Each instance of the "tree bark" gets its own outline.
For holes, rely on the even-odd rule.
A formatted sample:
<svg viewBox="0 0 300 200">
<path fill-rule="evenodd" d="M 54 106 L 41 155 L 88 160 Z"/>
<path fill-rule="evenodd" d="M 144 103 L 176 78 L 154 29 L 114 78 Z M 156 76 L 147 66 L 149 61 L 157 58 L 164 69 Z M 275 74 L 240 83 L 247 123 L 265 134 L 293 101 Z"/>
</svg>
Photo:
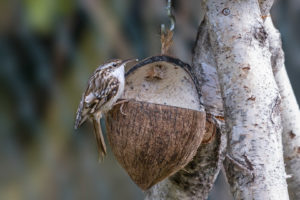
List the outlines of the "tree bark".
<svg viewBox="0 0 300 200">
<path fill-rule="evenodd" d="M 280 107 L 283 130 L 282 134 L 283 142 L 284 157 L 286 166 L 286 173 L 291 177 L 287 179 L 290 199 L 300 199 L 300 132 L 300 113 L 298 104 L 296 99 L 291 85 L 285 68 L 284 59 L 284 55 L 281 42 L 280 34 L 274 26 L 270 17 L 268 17 L 265 22 L 266 31 L 268 35 L 268 39 L 270 44 L 269 48 L 272 55 L 271 60 L 274 76 L 281 95 L 281 102 Z"/>
<path fill-rule="evenodd" d="M 206 18 L 210 26 L 209 30 L 211 42 L 215 56 L 218 70 L 219 79 L 221 86 L 222 95 L 224 99 L 225 119 L 228 132 L 228 156 L 226 157 L 225 166 L 229 183 L 235 199 L 278 199 L 283 200 L 288 198 L 286 179 L 284 167 L 281 139 L 281 126 L 279 106 L 280 102 L 280 97 L 278 89 L 272 73 L 271 62 L 271 55 L 260 9 L 258 2 L 254 0 L 239 1 L 219 0 L 208 0 Z"/>
<path fill-rule="evenodd" d="M 258 0 L 260 8 L 261 14 L 261 16 L 263 20 L 269 15 L 270 15 L 270 10 L 274 2 L 274 0 Z"/>
<path fill-rule="evenodd" d="M 269 12 L 274 0 L 247 0 L 241 1 L 219 0 L 205 0 L 200 12 L 204 17 L 199 29 L 193 56 L 193 74 L 200 81 L 203 94 L 202 100 L 210 121 L 216 124 L 217 133 L 215 138 L 210 143 L 201 145 L 195 158 L 187 167 L 147 191 L 146 199 L 206 199 L 216 177 L 219 172 L 224 155 L 226 145 L 225 132 L 228 134 L 227 153 L 224 165 L 229 183 L 235 199 L 261 199 L 284 200 L 289 199 L 283 158 L 282 135 L 283 130 L 284 154 L 288 173 L 293 175 L 289 182 L 290 199 L 299 199 L 299 180 L 300 124 L 296 122 L 300 119 L 299 109 L 291 88 L 284 66 L 283 53 L 281 48 L 280 37 L 270 20 Z M 225 113 L 226 127 L 223 119 Z"/>
</svg>

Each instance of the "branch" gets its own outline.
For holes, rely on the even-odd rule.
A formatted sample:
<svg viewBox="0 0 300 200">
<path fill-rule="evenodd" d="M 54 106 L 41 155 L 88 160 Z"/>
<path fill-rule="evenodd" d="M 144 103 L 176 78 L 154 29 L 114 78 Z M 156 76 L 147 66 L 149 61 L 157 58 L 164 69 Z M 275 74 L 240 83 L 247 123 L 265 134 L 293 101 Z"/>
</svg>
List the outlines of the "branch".
<svg viewBox="0 0 300 200">
<path fill-rule="evenodd" d="M 206 18 L 210 26 L 209 34 L 217 65 L 222 94 L 224 99 L 225 119 L 228 132 L 228 155 L 226 158 L 225 167 L 228 179 L 235 199 L 262 199 L 283 200 L 288 199 L 287 185 L 286 185 L 281 138 L 281 128 L 279 106 L 280 101 L 279 92 L 272 72 L 267 37 L 262 21 L 260 9 L 257 1 L 253 0 L 240 1 L 220 0 L 207 0 L 207 8 Z"/>
<path fill-rule="evenodd" d="M 283 148 L 287 174 L 292 176 L 288 179 L 287 179 L 290 198 L 293 199 L 300 199 L 300 135 L 300 114 L 298 105 L 291 85 L 287 74 L 284 62 L 284 55 L 281 42 L 280 34 L 274 26 L 270 17 L 268 17 L 265 22 L 266 31 L 268 35 L 268 39 L 270 44 L 269 48 L 272 55 L 271 60 L 273 71 L 277 85 L 279 89 L 281 97 L 281 102 L 280 106 L 283 131 L 282 135 L 283 139 Z"/>
</svg>

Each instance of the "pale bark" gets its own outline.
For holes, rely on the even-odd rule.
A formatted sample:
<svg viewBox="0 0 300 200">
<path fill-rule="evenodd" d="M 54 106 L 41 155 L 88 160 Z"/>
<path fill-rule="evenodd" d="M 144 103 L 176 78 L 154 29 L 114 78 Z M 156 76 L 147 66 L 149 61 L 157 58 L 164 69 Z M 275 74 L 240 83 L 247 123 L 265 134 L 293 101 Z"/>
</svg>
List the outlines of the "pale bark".
<svg viewBox="0 0 300 200">
<path fill-rule="evenodd" d="M 202 102 L 205 106 L 209 121 L 213 123 L 211 129 L 216 129 L 216 132 L 212 139 L 206 143 L 201 145 L 195 158 L 182 170 L 171 177 L 156 185 L 146 192 L 146 200 L 171 199 L 178 199 L 182 200 L 189 199 L 206 199 L 221 168 L 226 145 L 226 136 L 224 132 L 223 109 L 222 100 L 216 71 L 214 58 L 211 51 L 211 46 L 209 42 L 206 24 L 202 23 L 199 30 L 193 57 L 193 69 L 192 74 L 199 80 L 202 93 Z"/>
<path fill-rule="evenodd" d="M 264 19 L 268 16 L 266 15 L 270 15 L 270 13 L 269 13 L 272 6 L 274 2 L 274 0 L 258 0 L 260 8 L 261 14 L 262 19 Z"/>
<path fill-rule="evenodd" d="M 207 9 L 206 18 L 209 25 L 209 33 L 217 65 L 220 84 L 224 101 L 225 117 L 226 125 L 228 132 L 228 153 L 225 164 L 228 179 L 235 199 L 262 199 L 283 200 L 288 199 L 287 185 L 282 153 L 280 109 L 279 111 L 280 97 L 279 92 L 273 76 L 271 65 L 271 55 L 259 5 L 256 0 L 233 1 L 227 0 L 207 0 Z"/>
<path fill-rule="evenodd" d="M 296 99 L 291 85 L 285 68 L 284 59 L 284 55 L 281 42 L 280 34 L 274 26 L 270 17 L 268 17 L 265 22 L 266 31 L 268 35 L 268 39 L 270 44 L 271 59 L 273 71 L 277 85 L 279 89 L 281 97 L 281 102 L 280 106 L 281 110 L 281 115 L 283 130 L 282 136 L 283 142 L 284 157 L 286 166 L 286 173 L 291 177 L 287 179 L 290 198 L 295 200 L 300 198 L 300 113 L 298 104 Z"/>
<path fill-rule="evenodd" d="M 299 109 L 290 85 L 284 66 L 283 54 L 280 41 L 280 36 L 269 20 L 269 12 L 274 0 L 247 0 L 241 1 L 219 0 L 202 1 L 205 6 L 201 9 L 200 13 L 205 15 L 200 27 L 193 57 L 193 74 L 200 82 L 203 95 L 202 101 L 207 113 L 216 124 L 218 131 L 217 137 L 210 143 L 201 146 L 196 157 L 185 169 L 180 171 L 173 176 L 156 185 L 147 192 L 146 199 L 206 199 L 220 168 L 220 163 L 223 159 L 225 145 L 224 130 L 228 132 L 228 151 L 224 164 L 230 186 L 235 199 L 261 199 L 284 200 L 289 199 L 287 190 L 286 175 L 283 162 L 282 129 L 284 133 L 283 138 L 285 158 L 288 173 L 293 175 L 289 182 L 290 198 L 299 200 L 299 169 L 300 138 L 299 134 L 300 126 L 297 122 L 300 118 Z M 225 111 L 226 128 L 224 128 L 223 113 L 223 103 Z"/>
</svg>

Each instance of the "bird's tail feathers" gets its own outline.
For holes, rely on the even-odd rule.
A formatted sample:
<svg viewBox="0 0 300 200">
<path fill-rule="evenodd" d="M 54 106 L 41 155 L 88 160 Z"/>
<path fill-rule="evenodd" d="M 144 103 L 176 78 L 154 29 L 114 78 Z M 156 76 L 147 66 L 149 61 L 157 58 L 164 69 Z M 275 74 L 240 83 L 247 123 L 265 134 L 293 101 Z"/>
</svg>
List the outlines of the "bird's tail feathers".
<svg viewBox="0 0 300 200">
<path fill-rule="evenodd" d="M 106 146 L 102 132 L 100 123 L 100 119 L 98 118 L 93 118 L 93 122 L 95 137 L 96 137 L 97 145 L 99 156 L 99 161 L 102 161 L 107 153 L 106 148 Z"/>
</svg>

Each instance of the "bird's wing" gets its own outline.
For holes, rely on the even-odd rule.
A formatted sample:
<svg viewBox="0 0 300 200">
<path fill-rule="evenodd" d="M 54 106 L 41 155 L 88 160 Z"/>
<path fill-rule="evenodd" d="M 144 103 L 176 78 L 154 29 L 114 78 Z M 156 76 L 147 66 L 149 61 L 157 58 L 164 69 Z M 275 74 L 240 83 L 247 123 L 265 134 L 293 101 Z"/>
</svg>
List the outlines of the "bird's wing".
<svg viewBox="0 0 300 200">
<path fill-rule="evenodd" d="M 83 95 L 77 111 L 75 125 L 75 129 L 77 129 L 88 117 L 89 116 L 100 110 L 102 106 L 116 95 L 119 87 L 119 81 L 116 77 L 107 75 L 110 72 L 104 71 L 98 71 L 100 72 L 96 73 L 90 78 L 88 86 L 86 90 Z"/>
</svg>

